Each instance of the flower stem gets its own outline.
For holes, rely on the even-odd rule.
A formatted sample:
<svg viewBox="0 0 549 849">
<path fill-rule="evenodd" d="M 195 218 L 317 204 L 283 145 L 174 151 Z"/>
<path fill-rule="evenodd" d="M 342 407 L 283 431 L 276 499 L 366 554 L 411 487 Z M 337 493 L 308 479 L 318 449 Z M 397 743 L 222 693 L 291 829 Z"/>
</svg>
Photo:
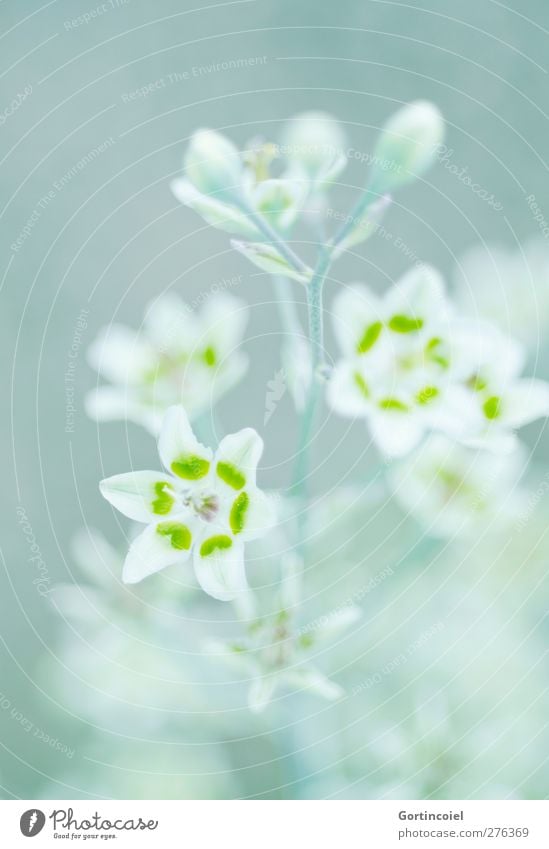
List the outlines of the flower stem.
<svg viewBox="0 0 549 849">
<path fill-rule="evenodd" d="M 361 196 L 342 226 L 336 234 L 333 240 L 334 249 L 338 247 L 348 234 L 361 220 L 367 209 L 371 206 L 379 199 L 379 195 L 366 190 Z"/>
<path fill-rule="evenodd" d="M 324 360 L 323 311 L 323 284 L 332 259 L 332 245 L 326 245 L 321 249 L 315 270 L 307 290 L 309 325 L 309 333 L 311 349 L 311 371 L 308 395 L 301 419 L 296 461 L 291 489 L 292 494 L 302 497 L 306 491 L 306 482 L 309 465 L 309 446 L 314 425 L 316 411 L 320 397 L 321 383 L 322 379 L 321 370 Z"/>
<path fill-rule="evenodd" d="M 280 253 L 294 269 L 299 272 L 305 272 L 308 270 L 306 265 L 269 223 L 266 219 L 255 210 L 252 206 L 242 199 L 238 199 L 238 204 L 243 211 L 270 242 L 275 245 Z"/>
</svg>

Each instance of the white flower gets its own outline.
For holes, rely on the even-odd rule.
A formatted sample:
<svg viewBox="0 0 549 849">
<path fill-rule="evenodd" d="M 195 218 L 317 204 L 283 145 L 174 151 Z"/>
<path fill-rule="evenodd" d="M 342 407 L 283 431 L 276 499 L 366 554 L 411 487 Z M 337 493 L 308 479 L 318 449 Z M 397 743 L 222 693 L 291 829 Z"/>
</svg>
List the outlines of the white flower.
<svg viewBox="0 0 549 849">
<path fill-rule="evenodd" d="M 113 324 L 104 328 L 88 351 L 89 363 L 112 385 L 99 387 L 87 395 L 86 406 L 89 415 L 96 420 L 131 419 L 156 434 L 166 408 L 176 403 L 182 403 L 192 419 L 210 408 L 213 403 L 240 380 L 247 368 L 247 357 L 237 349 L 241 341 L 247 317 L 247 307 L 232 295 L 220 293 L 209 297 L 199 313 L 194 312 L 175 294 L 162 295 L 148 307 L 144 322 L 144 330 L 138 333 L 122 325 Z"/>
<path fill-rule="evenodd" d="M 298 115 L 289 122 L 283 133 L 281 147 L 282 152 L 289 161 L 290 170 L 308 181 L 316 188 L 321 188 L 334 179 L 344 168 L 346 164 L 345 146 L 346 142 L 344 133 L 339 123 L 331 116 L 322 112 L 311 111 Z"/>
<path fill-rule="evenodd" d="M 274 177 L 270 174 L 271 160 L 276 156 L 274 145 L 252 143 L 252 148 L 241 155 L 235 146 L 224 136 L 211 130 L 201 130 L 193 135 L 184 159 L 184 176 L 174 180 L 171 185 L 175 197 L 183 204 L 193 209 L 210 225 L 233 234 L 256 240 L 266 236 L 252 219 L 251 213 L 255 213 L 278 231 L 287 232 L 294 222 L 299 212 L 305 189 L 300 181 L 290 176 Z"/>
<path fill-rule="evenodd" d="M 384 127 L 374 152 L 371 177 L 368 188 L 375 193 L 382 195 L 410 182 L 425 172 L 434 160 L 437 148 L 442 142 L 444 135 L 444 124 L 442 116 L 438 108 L 428 101 L 414 101 L 399 109 L 389 120 Z"/>
<path fill-rule="evenodd" d="M 142 471 L 116 475 L 100 482 L 100 490 L 104 497 L 127 517 L 148 525 L 132 544 L 124 564 L 123 579 L 125 583 L 134 583 L 168 566 L 185 562 L 192 555 L 196 577 L 204 592 L 220 600 L 230 600 L 247 590 L 244 562 L 244 543 L 266 533 L 274 520 L 270 500 L 256 487 L 256 468 L 263 449 L 262 440 L 253 429 L 247 428 L 223 438 L 215 454 L 197 441 L 183 407 L 175 406 L 168 410 L 163 421 L 158 444 L 160 457 L 167 472 Z"/>
<path fill-rule="evenodd" d="M 520 494 L 517 490 L 517 482 L 526 465 L 523 451 L 493 456 L 488 452 L 476 451 L 453 442 L 441 434 L 433 434 L 423 444 L 420 450 L 391 468 L 389 478 L 396 497 L 407 511 L 418 519 L 432 536 L 449 537 L 456 535 L 475 535 L 496 531 L 502 522 L 516 516 L 520 506 Z"/>
<path fill-rule="evenodd" d="M 480 424 L 477 432 L 467 440 L 469 444 L 495 451 L 509 452 L 516 447 L 518 441 L 513 431 L 541 417 L 549 416 L 549 383 L 540 380 L 520 377 L 525 361 L 525 351 L 522 345 L 491 325 L 483 322 L 470 322 L 466 327 L 464 338 L 468 353 L 469 372 L 465 379 L 465 383 L 474 399 L 480 414 Z"/>
<path fill-rule="evenodd" d="M 458 441 L 497 452 L 511 450 L 517 445 L 514 430 L 540 417 L 549 415 L 549 384 L 539 380 L 519 378 L 525 360 L 522 347 L 489 324 L 475 323 L 454 316 L 437 272 L 425 266 L 409 273 L 382 299 L 377 298 L 364 287 L 356 286 L 339 295 L 334 305 L 335 328 L 345 357 L 335 367 L 328 389 L 328 399 L 333 409 L 343 415 L 367 419 L 374 441 L 385 454 L 402 457 L 416 447 L 428 430 L 441 431 Z"/>
<path fill-rule="evenodd" d="M 195 132 L 192 137 L 184 159 L 184 167 L 188 178 L 197 190 L 205 194 L 216 194 L 230 198 L 238 187 L 241 177 L 242 163 L 240 155 L 237 149 L 231 141 L 221 134 L 208 129 L 202 129 Z"/>
<path fill-rule="evenodd" d="M 328 388 L 328 400 L 334 410 L 345 416 L 366 418 L 374 440 L 383 452 L 389 455 L 402 456 L 414 448 L 427 430 L 441 430 L 460 440 L 477 433 L 482 418 L 471 392 L 461 382 L 468 373 L 468 356 L 459 331 L 450 323 L 451 313 L 440 277 L 433 269 L 425 266 L 409 272 L 384 298 L 375 297 L 365 286 L 354 286 L 338 296 L 333 309 L 336 332 L 344 357 L 336 366 Z"/>
<path fill-rule="evenodd" d="M 549 246 L 543 237 L 535 237 L 515 251 L 496 245 L 475 245 L 460 258 L 455 271 L 455 295 L 457 304 L 465 314 L 494 323 L 504 332 L 511 335 L 526 346 L 533 358 L 544 345 L 549 324 Z"/>
<path fill-rule="evenodd" d="M 361 616 L 360 609 L 352 604 L 343 609 L 329 613 L 297 629 L 286 610 L 281 610 L 275 615 L 256 620 L 250 625 L 248 637 L 236 643 L 208 642 L 209 651 L 237 664 L 252 678 L 248 698 L 249 709 L 256 713 L 262 712 L 270 703 L 278 689 L 307 690 L 330 701 L 336 700 L 344 695 L 343 689 L 324 675 L 311 661 L 312 651 L 323 643 L 331 641 L 354 625 Z"/>
</svg>

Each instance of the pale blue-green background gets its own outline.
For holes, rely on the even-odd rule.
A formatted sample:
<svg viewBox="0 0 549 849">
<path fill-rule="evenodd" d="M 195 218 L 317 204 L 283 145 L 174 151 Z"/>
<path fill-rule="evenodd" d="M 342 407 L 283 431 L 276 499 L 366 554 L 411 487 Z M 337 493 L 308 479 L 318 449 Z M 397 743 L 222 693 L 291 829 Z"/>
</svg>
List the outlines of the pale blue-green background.
<svg viewBox="0 0 549 849">
<path fill-rule="evenodd" d="M 380 690 L 368 691 L 336 710 L 308 698 L 282 707 L 297 724 L 291 729 L 278 711 L 250 723 L 242 709 L 243 694 L 215 687 L 216 715 L 202 715 L 210 697 L 207 681 L 222 682 L 220 670 L 206 668 L 196 655 L 181 677 L 198 683 L 168 731 L 138 710 L 120 719 L 120 703 L 107 697 L 96 726 L 77 704 L 86 700 L 86 665 L 59 684 L 62 645 L 70 640 L 50 606 L 31 583 L 37 574 L 15 509 L 24 507 L 52 585 L 74 573 L 69 541 L 84 522 L 101 528 L 113 543 L 123 545 L 123 532 L 96 488 L 102 475 L 153 464 L 155 453 L 150 437 L 136 427 L 113 424 L 98 427 L 84 417 L 83 395 L 96 382 L 84 356 L 98 328 L 114 318 L 138 326 L 147 301 L 172 286 L 191 300 L 224 278 L 243 275 L 235 292 L 253 305 L 246 345 L 253 361 L 250 377 L 219 406 L 224 431 L 250 424 L 265 432 L 264 484 L 283 488 L 289 478 L 296 423 L 287 396 L 268 429 L 263 429 L 265 386 L 278 368 L 279 330 L 268 281 L 228 247 L 227 235 L 207 228 L 170 196 L 169 181 L 178 171 L 185 142 L 197 126 L 214 126 L 241 143 L 258 133 L 276 138 L 286 118 L 306 108 L 330 111 L 345 125 L 351 147 L 370 152 L 378 128 L 400 103 L 417 98 L 433 99 L 445 114 L 451 157 L 504 206 L 496 212 L 440 164 L 421 183 L 402 192 L 386 223 L 420 259 L 434 263 L 449 277 L 462 250 L 481 240 L 514 246 L 539 232 L 525 199 L 532 192 L 547 210 L 547 5 L 545 0 L 398 3 L 375 0 L 330 2 L 257 0 L 207 5 L 173 0 L 105 4 L 101 14 L 75 27 L 69 21 L 102 5 L 89 2 L 6 0 L 0 5 L 0 113 L 29 85 L 33 91 L 0 127 L 2 388 L 4 444 L 0 690 L 11 706 L 0 711 L 0 782 L 7 796 L 266 796 L 378 795 L 386 783 L 403 781 L 399 795 L 499 792 L 547 796 L 547 769 L 542 766 L 548 678 L 544 655 L 547 582 L 531 592 L 544 573 L 543 515 L 505 554 L 453 621 L 452 608 L 494 560 L 490 546 L 469 562 L 460 555 L 432 563 L 424 549 L 365 603 L 372 626 L 362 629 L 359 640 L 342 645 L 331 666 L 350 687 L 384 665 L 443 614 L 452 621 L 416 661 L 418 675 L 433 660 L 437 665 L 421 686 L 440 686 L 459 672 L 459 729 L 451 739 L 465 740 L 418 786 L 414 765 L 395 741 L 399 774 L 364 776 L 392 755 L 363 751 L 373 723 L 409 723 L 409 693 L 398 675 L 386 680 L 388 704 Z M 328 305 L 340 280 L 364 279 L 379 287 L 405 270 L 410 262 L 392 244 L 376 238 L 337 266 L 327 288 Z M 354 424 L 331 463 L 320 462 L 349 425 L 328 415 L 314 448 L 319 466 L 313 489 L 317 494 L 343 480 L 363 443 L 363 427 Z M 524 674 L 526 678 L 489 727 L 503 730 L 499 763 L 474 763 L 477 724 Z M 43 195 L 86 154 L 112 136 L 114 143 L 53 196 L 18 253 L 10 248 Z M 76 417 L 74 434 L 65 433 L 65 370 L 80 310 L 90 310 L 76 364 Z M 388 562 L 400 562 L 409 543 L 406 537 L 380 546 L 382 564 L 374 558 L 332 593 L 344 599 Z M 365 179 L 364 165 L 352 160 L 334 196 L 337 207 L 345 210 Z M 76 749 L 72 759 L 50 748 L 12 715 L 12 707 L 36 727 Z M 184 70 L 192 76 L 127 103 L 122 95 Z M 208 72 L 208 64 L 265 56 L 261 65 Z M 399 514 L 389 505 L 375 531 L 381 543 Z M 528 546 L 537 550 L 532 569 L 517 576 L 514 568 Z M 408 634 L 396 625 L 427 598 L 432 608 L 419 611 Z M 98 679 L 109 693 L 120 674 L 99 664 Z M 488 672 L 518 646 L 519 654 L 493 680 Z M 181 646 L 198 652 L 194 626 L 181 634 Z M 368 455 L 353 474 L 363 482 L 376 460 Z M 130 674 L 121 701 L 133 702 L 136 683 Z M 393 642 L 365 655 L 390 629 Z M 181 705 L 178 691 L 164 699 L 176 711 Z M 466 779 L 444 786 L 457 773 L 467 763 Z M 548 374 L 548 364 L 540 353 L 536 373 Z M 358 657 L 362 665 L 353 675 L 346 667 Z M 374 543 L 365 533 L 359 556 Z M 531 596 L 517 620 L 517 602 Z M 227 697 L 237 712 L 223 715 Z M 464 705 L 469 685 L 476 696 Z M 326 573 L 342 567 L 336 558 Z"/>
</svg>

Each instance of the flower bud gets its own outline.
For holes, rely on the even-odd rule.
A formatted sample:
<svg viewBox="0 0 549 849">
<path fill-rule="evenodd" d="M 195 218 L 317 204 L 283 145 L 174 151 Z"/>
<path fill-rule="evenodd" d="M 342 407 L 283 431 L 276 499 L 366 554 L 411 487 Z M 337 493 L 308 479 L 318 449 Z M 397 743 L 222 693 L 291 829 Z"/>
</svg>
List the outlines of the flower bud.
<svg viewBox="0 0 549 849">
<path fill-rule="evenodd" d="M 288 159 L 301 167 L 310 179 L 315 179 L 330 170 L 332 165 L 342 157 L 345 145 L 345 136 L 338 122 L 331 116 L 322 112 L 310 111 L 297 116 L 291 120 L 285 130 L 282 140 L 282 152 Z"/>
<path fill-rule="evenodd" d="M 444 125 L 442 116 L 438 108 L 428 101 L 415 101 L 399 109 L 389 120 L 383 130 L 375 149 L 370 180 L 368 188 L 377 194 L 392 193 L 394 189 L 411 182 L 427 170 L 435 156 L 437 147 L 442 141 L 444 134 Z"/>
<path fill-rule="evenodd" d="M 192 137 L 184 159 L 184 166 L 187 178 L 198 190 L 204 194 L 228 195 L 238 191 L 242 178 L 242 163 L 240 155 L 236 147 L 223 135 L 212 130 L 203 129 L 195 132 Z"/>
</svg>

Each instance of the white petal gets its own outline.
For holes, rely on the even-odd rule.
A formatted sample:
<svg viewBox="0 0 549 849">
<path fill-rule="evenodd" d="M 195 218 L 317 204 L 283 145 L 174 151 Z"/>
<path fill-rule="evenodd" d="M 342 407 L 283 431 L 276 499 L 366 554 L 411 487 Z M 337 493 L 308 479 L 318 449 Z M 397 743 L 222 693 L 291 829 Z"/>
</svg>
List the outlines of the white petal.
<svg viewBox="0 0 549 849">
<path fill-rule="evenodd" d="M 171 292 L 165 294 L 153 301 L 148 305 L 144 321 L 148 337 L 158 351 L 173 355 L 192 351 L 194 347 L 195 330 L 197 322 L 196 317 L 190 307 L 176 294 Z"/>
<path fill-rule="evenodd" d="M 272 673 L 257 677 L 252 683 L 249 690 L 248 698 L 248 702 L 250 710 L 255 713 L 260 713 L 267 707 L 271 700 L 280 677 L 280 673 Z"/>
<path fill-rule="evenodd" d="M 259 237 L 259 232 L 246 215 L 236 208 L 213 197 L 200 193 L 188 180 L 179 178 L 172 181 L 171 186 L 172 192 L 179 201 L 195 211 L 209 224 L 214 227 L 236 235 L 244 236 L 251 239 Z"/>
<path fill-rule="evenodd" d="M 210 296 L 202 308 L 200 315 L 201 332 L 197 341 L 201 349 L 212 348 L 217 356 L 218 365 L 241 344 L 243 335 L 249 316 L 249 309 L 246 303 L 233 295 L 226 293 L 218 293 Z"/>
<path fill-rule="evenodd" d="M 518 438 L 513 432 L 508 431 L 492 422 L 485 430 L 485 431 L 477 436 L 464 440 L 464 444 L 472 448 L 476 448 L 488 451 L 494 454 L 510 454 L 516 451 L 520 445 Z"/>
<path fill-rule="evenodd" d="M 336 637 L 347 630 L 359 620 L 362 616 L 362 610 L 356 605 L 350 604 L 342 610 L 337 610 L 324 616 L 320 616 L 318 622 L 318 626 L 313 628 L 319 639 L 326 640 Z"/>
<path fill-rule="evenodd" d="M 525 379 L 514 382 L 504 394 L 502 399 L 503 405 L 503 422 L 512 427 L 520 427 L 539 418 L 549 416 L 549 383 L 535 379 Z"/>
<path fill-rule="evenodd" d="M 124 583 L 136 583 L 148 576 L 176 563 L 184 563 L 189 557 L 194 541 L 194 530 L 186 515 L 177 514 L 164 521 L 149 525 L 135 540 L 131 545 L 124 564 L 123 577 Z"/>
<path fill-rule="evenodd" d="M 369 426 L 374 440 L 381 452 L 390 457 L 400 457 L 407 454 L 418 445 L 424 435 L 424 428 L 418 417 L 406 412 L 394 411 L 379 411 L 370 417 Z"/>
<path fill-rule="evenodd" d="M 215 534 L 211 536 L 205 535 L 195 547 L 193 561 L 197 581 L 205 592 L 215 598 L 222 601 L 229 601 L 248 590 L 244 561 L 244 543 L 237 541 L 228 535 Z"/>
<path fill-rule="evenodd" d="M 345 691 L 336 683 L 331 681 L 314 667 L 310 666 L 306 666 L 295 670 L 288 671 L 285 677 L 293 684 L 301 689 L 310 690 L 328 700 L 333 701 L 343 696 Z"/>
<path fill-rule="evenodd" d="M 213 454 L 212 450 L 202 445 L 194 435 L 187 414 L 181 405 L 171 407 L 166 413 L 162 423 L 159 440 L 159 451 L 160 457 L 165 467 L 178 477 L 184 480 L 190 485 L 203 479 L 208 474 Z"/>
<path fill-rule="evenodd" d="M 131 392 L 125 390 L 121 387 L 102 386 L 88 392 L 85 398 L 85 408 L 89 417 L 98 422 L 103 422 L 117 420 L 127 420 L 132 421 L 144 427 L 154 435 L 158 434 L 163 415 L 160 411 L 156 413 L 154 407 L 139 402 Z"/>
<path fill-rule="evenodd" d="M 379 326 L 384 319 L 384 313 L 381 300 L 364 286 L 357 284 L 339 293 L 334 300 L 332 310 L 334 325 L 334 330 L 339 344 L 344 354 L 355 355 L 359 352 L 361 345 L 369 350 L 375 345 L 377 337 L 374 341 L 375 334 L 383 332 Z"/>
<path fill-rule="evenodd" d="M 458 385 L 451 385 L 441 391 L 440 396 L 426 405 L 422 411 L 424 420 L 431 429 L 440 430 L 458 440 L 462 440 L 476 435 L 485 423 L 478 406 L 478 400 L 475 393 Z"/>
<path fill-rule="evenodd" d="M 114 324 L 102 329 L 87 351 L 88 363 L 104 377 L 112 382 L 124 385 L 139 383 L 146 372 L 154 368 L 156 360 L 156 354 L 146 340 L 134 331 L 122 325 Z"/>
<path fill-rule="evenodd" d="M 102 495 L 118 510 L 135 521 L 146 523 L 157 520 L 162 516 L 171 514 L 177 507 L 174 489 L 174 478 L 165 474 L 152 471 L 138 471 L 113 476 L 101 481 L 99 486 Z"/>
<path fill-rule="evenodd" d="M 236 491 L 255 485 L 257 465 L 263 451 L 263 441 L 257 432 L 251 428 L 244 428 L 236 433 L 228 435 L 221 441 L 215 456 L 216 472 L 218 479 L 223 481 L 229 488 Z"/>
<path fill-rule="evenodd" d="M 327 389 L 327 401 L 334 411 L 343 416 L 354 418 L 367 416 L 372 404 L 365 393 L 368 392 L 368 384 L 362 373 L 362 369 L 356 361 L 343 360 L 339 362 L 332 373 Z"/>
<path fill-rule="evenodd" d="M 209 399 L 209 405 L 232 388 L 243 378 L 248 369 L 249 363 L 249 357 L 245 354 L 237 351 L 220 365 L 220 367 L 214 371 L 212 384 L 210 388 L 211 393 Z"/>
<path fill-rule="evenodd" d="M 401 315 L 420 320 L 425 322 L 434 317 L 440 320 L 441 315 L 445 313 L 447 306 L 443 281 L 439 273 L 433 267 L 426 265 L 410 270 L 396 283 L 394 287 L 386 297 L 385 304 L 389 319 L 395 315 Z"/>
<path fill-rule="evenodd" d="M 237 494 L 235 493 L 229 509 L 229 522 L 232 532 L 241 540 L 245 541 L 255 539 L 265 535 L 273 526 L 275 522 L 275 504 L 273 499 L 255 487 L 246 487 Z"/>
</svg>

